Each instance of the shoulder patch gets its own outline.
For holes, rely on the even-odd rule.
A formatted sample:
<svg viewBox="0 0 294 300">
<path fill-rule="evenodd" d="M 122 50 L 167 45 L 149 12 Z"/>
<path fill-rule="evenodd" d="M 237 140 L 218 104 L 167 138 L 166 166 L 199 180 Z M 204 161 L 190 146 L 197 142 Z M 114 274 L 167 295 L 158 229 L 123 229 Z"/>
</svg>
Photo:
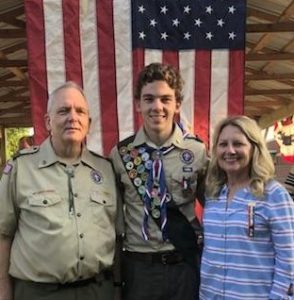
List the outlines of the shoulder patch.
<svg viewBox="0 0 294 300">
<path fill-rule="evenodd" d="M 40 148 L 39 146 L 34 146 L 29 148 L 23 149 L 19 151 L 13 156 L 13 160 L 14 160 L 21 156 L 26 155 L 33 154 L 38 152 Z"/>
</svg>

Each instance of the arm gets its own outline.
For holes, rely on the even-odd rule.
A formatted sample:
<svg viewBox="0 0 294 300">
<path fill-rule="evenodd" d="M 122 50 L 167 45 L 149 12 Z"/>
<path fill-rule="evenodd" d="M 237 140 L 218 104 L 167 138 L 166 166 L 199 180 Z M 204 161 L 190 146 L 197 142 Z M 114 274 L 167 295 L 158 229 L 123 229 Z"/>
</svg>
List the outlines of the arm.
<svg viewBox="0 0 294 300">
<path fill-rule="evenodd" d="M 2 236 L 0 238 L 0 300 L 13 300 L 12 293 L 12 286 L 11 279 L 8 273 L 9 265 L 10 252 L 12 240 L 9 238 Z"/>
</svg>

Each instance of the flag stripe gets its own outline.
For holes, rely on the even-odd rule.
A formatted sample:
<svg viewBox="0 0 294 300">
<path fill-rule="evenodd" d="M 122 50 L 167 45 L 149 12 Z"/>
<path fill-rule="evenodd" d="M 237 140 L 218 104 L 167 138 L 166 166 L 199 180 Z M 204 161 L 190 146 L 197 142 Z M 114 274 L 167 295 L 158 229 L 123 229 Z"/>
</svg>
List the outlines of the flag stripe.
<svg viewBox="0 0 294 300">
<path fill-rule="evenodd" d="M 83 86 L 82 76 L 81 59 L 80 31 L 80 5 L 79 0 L 72 0 L 70 6 L 63 2 L 62 1 L 63 23 L 63 29 L 64 39 L 67 43 L 64 43 L 64 56 L 65 64 L 66 80 L 71 80 L 76 82 L 81 86 Z"/>
<path fill-rule="evenodd" d="M 28 48 L 28 60 L 29 68 L 28 70 L 30 79 L 29 81 L 32 112 L 32 120 L 35 127 L 34 142 L 38 144 L 47 136 L 47 131 L 44 125 L 44 113 L 46 112 L 47 102 L 47 80 L 45 50 L 45 35 L 44 20 L 43 1 L 25 1 L 25 8 L 27 24 L 31 24 L 25 29 L 27 30 Z"/>
<path fill-rule="evenodd" d="M 116 73 L 114 39 L 113 16 L 113 12 L 112 1 L 97 1 L 97 23 L 98 29 L 99 65 L 99 69 L 101 104 L 102 109 L 101 114 L 102 139 L 103 149 L 103 153 L 109 153 L 113 145 L 117 142 L 119 135 L 118 136 L 117 107 L 116 97 L 117 93 L 116 88 Z"/>
</svg>

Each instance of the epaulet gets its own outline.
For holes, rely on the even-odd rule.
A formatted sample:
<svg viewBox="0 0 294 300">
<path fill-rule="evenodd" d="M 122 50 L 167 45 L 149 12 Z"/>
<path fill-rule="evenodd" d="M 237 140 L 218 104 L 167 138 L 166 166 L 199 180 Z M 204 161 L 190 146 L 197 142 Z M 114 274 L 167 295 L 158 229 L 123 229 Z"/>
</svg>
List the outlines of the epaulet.
<svg viewBox="0 0 294 300">
<path fill-rule="evenodd" d="M 199 137 L 198 135 L 190 135 L 190 134 L 186 136 L 185 139 L 189 139 L 199 141 L 197 142 L 203 143 L 203 142 Z"/>
<path fill-rule="evenodd" d="M 14 160 L 21 156 L 26 155 L 33 154 L 38 152 L 40 148 L 39 146 L 34 146 L 32 147 L 20 150 L 13 155 L 12 159 Z"/>
<path fill-rule="evenodd" d="M 118 146 L 118 149 L 124 146 L 126 146 L 133 142 L 135 138 L 135 135 L 131 135 L 133 136 L 130 136 L 127 138 L 119 142 L 117 146 Z"/>
</svg>

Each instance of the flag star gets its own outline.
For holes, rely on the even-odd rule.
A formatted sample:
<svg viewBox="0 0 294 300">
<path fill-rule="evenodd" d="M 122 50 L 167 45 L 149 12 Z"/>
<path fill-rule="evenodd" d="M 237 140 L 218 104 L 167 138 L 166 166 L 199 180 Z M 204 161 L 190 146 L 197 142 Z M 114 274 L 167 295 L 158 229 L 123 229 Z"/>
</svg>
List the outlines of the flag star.
<svg viewBox="0 0 294 300">
<path fill-rule="evenodd" d="M 234 6 L 230 6 L 228 10 L 229 10 L 229 13 L 234 14 L 234 13 L 236 10 L 236 8 Z"/>
<path fill-rule="evenodd" d="M 230 39 L 234 40 L 236 36 L 237 35 L 233 32 L 230 32 L 229 35 L 229 39 Z"/>
<path fill-rule="evenodd" d="M 168 10 L 169 9 L 165 6 L 164 6 L 160 8 L 160 13 L 166 14 Z"/>
<path fill-rule="evenodd" d="M 206 13 L 211 14 L 213 10 L 211 6 L 207 6 L 206 9 Z"/>
<path fill-rule="evenodd" d="M 142 31 L 143 32 L 139 32 L 139 39 L 140 39 L 144 40 L 146 36 L 146 34 Z"/>
<path fill-rule="evenodd" d="M 179 27 L 177 26 L 181 23 L 180 22 L 177 18 L 173 20 L 172 21 L 172 25 L 176 27 Z"/>
<path fill-rule="evenodd" d="M 143 5 L 142 5 L 138 7 L 138 11 L 143 14 L 146 9 L 145 9 Z"/>
<path fill-rule="evenodd" d="M 151 19 L 153 20 L 150 20 L 150 26 L 155 27 L 157 23 L 155 19 Z"/>
<path fill-rule="evenodd" d="M 191 36 L 192 35 L 188 32 L 187 32 L 185 33 L 184 34 L 184 39 L 189 40 Z"/>
<path fill-rule="evenodd" d="M 191 10 L 190 6 L 185 6 L 184 9 L 184 13 L 185 13 L 189 14 Z"/>
<path fill-rule="evenodd" d="M 212 39 L 214 35 L 210 32 L 207 32 L 206 35 L 206 39 L 212 40 L 210 39 Z"/>
<path fill-rule="evenodd" d="M 165 32 L 161 33 L 161 39 L 166 40 L 167 40 L 168 36 L 169 35 Z"/>
<path fill-rule="evenodd" d="M 224 19 L 218 19 L 217 22 L 217 26 L 224 27 L 222 26 L 226 23 L 222 20 Z"/>
<path fill-rule="evenodd" d="M 194 25 L 200 27 L 202 23 L 202 20 L 201 22 L 200 18 L 196 19 L 194 19 L 194 23 L 195 21 Z"/>
</svg>

